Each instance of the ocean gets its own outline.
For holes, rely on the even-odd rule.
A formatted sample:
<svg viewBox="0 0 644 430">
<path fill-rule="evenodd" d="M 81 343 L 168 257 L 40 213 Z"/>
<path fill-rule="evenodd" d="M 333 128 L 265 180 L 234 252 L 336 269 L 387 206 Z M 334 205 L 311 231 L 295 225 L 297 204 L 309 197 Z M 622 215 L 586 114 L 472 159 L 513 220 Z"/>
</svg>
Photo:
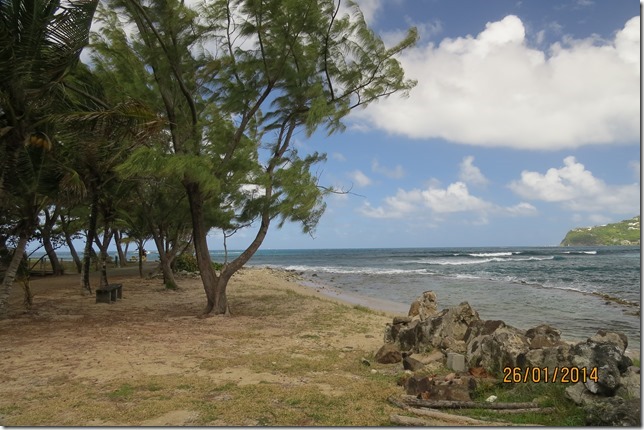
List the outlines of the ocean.
<svg viewBox="0 0 644 430">
<path fill-rule="evenodd" d="M 408 304 L 427 290 L 436 292 L 439 309 L 454 306 L 466 300 L 477 311 L 482 319 L 499 319 L 518 328 L 527 329 L 543 323 L 556 327 L 562 332 L 562 337 L 569 340 L 583 340 L 602 329 L 621 331 L 629 337 L 629 349 L 639 349 L 641 334 L 639 313 L 641 300 L 641 264 L 639 247 L 523 247 L 519 248 L 468 248 L 261 250 L 250 260 L 248 266 L 265 266 L 296 271 L 310 282 L 333 287 L 351 293 Z M 223 251 L 211 251 L 212 256 L 215 261 L 223 261 Z M 229 260 L 240 253 L 229 250 Z"/>
</svg>

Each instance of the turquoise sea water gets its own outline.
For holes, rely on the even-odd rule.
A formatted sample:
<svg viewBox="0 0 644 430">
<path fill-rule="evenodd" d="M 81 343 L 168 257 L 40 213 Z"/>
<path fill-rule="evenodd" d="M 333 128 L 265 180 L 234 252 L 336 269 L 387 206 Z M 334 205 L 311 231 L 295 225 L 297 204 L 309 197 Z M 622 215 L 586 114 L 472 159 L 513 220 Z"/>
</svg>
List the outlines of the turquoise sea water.
<svg viewBox="0 0 644 430">
<path fill-rule="evenodd" d="M 560 329 L 565 339 L 585 339 L 601 328 L 622 331 L 629 337 L 629 348 L 639 349 L 641 333 L 640 317 L 633 313 L 640 311 L 641 293 L 641 264 L 639 247 L 527 247 L 520 248 L 339 249 L 333 250 L 260 250 L 248 264 L 252 266 L 268 266 L 297 271 L 311 281 L 329 285 L 348 292 L 409 304 L 424 291 L 431 290 L 437 294 L 440 309 L 467 301 L 477 310 L 483 319 L 500 319 L 519 328 L 526 329 L 545 322 Z M 223 261 L 223 252 L 212 251 L 215 261 Z M 628 305 L 609 300 L 605 297 L 626 301 Z M 235 257 L 239 252 L 229 251 L 229 259 Z"/>
</svg>

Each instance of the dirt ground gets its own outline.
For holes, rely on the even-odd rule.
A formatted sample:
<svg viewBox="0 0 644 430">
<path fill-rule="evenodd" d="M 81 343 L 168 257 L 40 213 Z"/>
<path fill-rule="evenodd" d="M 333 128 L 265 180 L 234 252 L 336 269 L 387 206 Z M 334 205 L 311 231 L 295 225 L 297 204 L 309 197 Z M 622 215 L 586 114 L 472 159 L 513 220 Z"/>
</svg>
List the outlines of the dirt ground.
<svg viewBox="0 0 644 430">
<path fill-rule="evenodd" d="M 386 396 L 398 392 L 388 369 L 373 371 L 360 363 L 363 357 L 372 355 L 381 345 L 384 325 L 392 316 L 335 303 L 313 289 L 299 285 L 292 274 L 265 269 L 244 269 L 232 279 L 228 290 L 232 317 L 197 318 L 205 304 L 205 294 L 198 279 L 179 279 L 179 291 L 166 290 L 159 279 L 139 279 L 136 268 L 112 269 L 108 275 L 111 283 L 123 283 L 123 299 L 111 304 L 96 303 L 93 295 L 81 295 L 78 275 L 34 279 L 30 284 L 35 299 L 32 310 L 26 312 L 22 306 L 23 292 L 18 283 L 13 287 L 11 301 L 12 317 L 0 322 L 0 425 L 19 425 L 377 425 L 386 424 L 388 413 L 396 411 L 386 406 Z M 337 413 L 323 410 L 324 403 L 337 409 Z M 361 411 L 352 412 L 355 401 Z M 381 391 L 374 400 L 373 390 Z"/>
</svg>

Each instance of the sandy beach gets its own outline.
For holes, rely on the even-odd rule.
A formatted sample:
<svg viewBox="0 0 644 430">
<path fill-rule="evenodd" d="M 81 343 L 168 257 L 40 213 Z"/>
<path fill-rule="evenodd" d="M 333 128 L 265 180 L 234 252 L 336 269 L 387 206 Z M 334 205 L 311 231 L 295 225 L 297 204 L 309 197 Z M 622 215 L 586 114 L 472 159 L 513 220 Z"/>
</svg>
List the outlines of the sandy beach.
<svg viewBox="0 0 644 430">
<path fill-rule="evenodd" d="M 123 284 L 123 299 L 111 304 L 96 303 L 94 295 L 81 295 L 78 275 L 32 279 L 33 309 L 24 310 L 22 287 L 16 283 L 11 294 L 11 318 L 0 321 L 0 426 L 238 426 L 259 425 L 282 426 L 390 426 L 390 415 L 401 412 L 386 401 L 389 396 L 403 393 L 397 382 L 404 373 L 401 364 L 385 365 L 375 362 L 374 354 L 383 344 L 384 327 L 395 315 L 406 315 L 409 305 L 343 292 L 326 284 L 305 281 L 294 272 L 267 268 L 244 268 L 232 278 L 227 291 L 232 315 L 199 318 L 206 299 L 198 277 L 178 277 L 179 290 L 165 290 L 159 278 L 140 278 L 136 267 L 109 270 L 109 282 Z M 464 422 L 432 420 L 432 426 L 468 425 Z M 154 268 L 154 263 L 145 264 L 146 277 Z M 434 371 L 443 375 L 450 372 L 439 365 Z"/>
<path fill-rule="evenodd" d="M 199 279 L 180 278 L 178 291 L 165 290 L 159 279 L 140 279 L 135 268 L 110 270 L 110 282 L 123 283 L 123 299 L 112 304 L 95 303 L 95 296 L 81 296 L 77 275 L 32 279 L 33 309 L 26 312 L 22 306 L 22 288 L 16 283 L 11 294 L 12 318 L 0 322 L 0 423 L 4 425 L 98 426 L 121 425 L 384 425 L 393 409 L 385 399 L 400 390 L 395 384 L 395 374 L 403 369 L 374 364 L 368 367 L 361 363 L 363 357 L 370 357 L 382 344 L 384 326 L 392 314 L 372 312 L 362 306 L 395 310 L 395 304 L 345 296 L 329 287 L 300 286 L 294 274 L 266 269 L 244 269 L 233 278 L 228 288 L 232 317 L 197 318 L 206 301 Z"/>
</svg>

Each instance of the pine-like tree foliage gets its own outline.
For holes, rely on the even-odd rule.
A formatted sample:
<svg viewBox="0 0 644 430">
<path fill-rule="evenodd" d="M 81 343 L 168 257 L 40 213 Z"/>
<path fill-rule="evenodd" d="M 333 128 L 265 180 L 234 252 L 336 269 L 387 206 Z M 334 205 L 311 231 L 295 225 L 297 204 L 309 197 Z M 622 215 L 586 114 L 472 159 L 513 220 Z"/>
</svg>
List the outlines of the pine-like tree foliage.
<svg viewBox="0 0 644 430">
<path fill-rule="evenodd" d="M 103 25 L 98 36 L 94 38 L 92 68 L 104 75 L 114 90 L 141 100 L 156 108 L 166 122 L 166 131 L 146 148 L 138 148 L 118 170 L 123 177 L 157 177 L 182 182 L 190 199 L 196 252 L 210 305 L 216 300 L 207 283 L 218 279 L 213 272 L 203 275 L 209 266 L 205 236 L 211 227 L 230 230 L 259 221 L 257 236 L 246 251 L 224 268 L 221 277 L 227 279 L 252 256 L 261 243 L 272 220 L 279 219 L 278 226 L 288 221 L 300 223 L 304 232 L 312 233 L 325 208 L 323 198 L 328 189 L 320 187 L 312 167 L 326 158 L 318 153 L 301 155 L 292 148 L 294 136 L 303 131 L 308 137 L 322 127 L 330 134 L 344 130 L 343 120 L 350 111 L 396 93 L 406 94 L 416 83 L 405 78 L 396 55 L 413 44 L 418 36 L 413 28 L 397 46 L 388 48 L 366 24 L 358 7 L 350 2 L 351 15 L 339 16 L 340 4 L 333 0 L 208 0 L 193 9 L 180 0 L 106 0 L 97 15 Z"/>
</svg>

